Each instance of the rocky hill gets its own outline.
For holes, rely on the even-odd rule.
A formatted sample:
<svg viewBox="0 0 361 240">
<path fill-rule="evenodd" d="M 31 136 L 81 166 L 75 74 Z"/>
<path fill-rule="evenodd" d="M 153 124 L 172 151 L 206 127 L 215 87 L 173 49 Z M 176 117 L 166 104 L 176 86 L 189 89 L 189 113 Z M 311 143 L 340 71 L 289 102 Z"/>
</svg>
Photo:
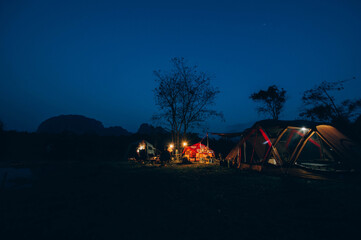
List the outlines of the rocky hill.
<svg viewBox="0 0 361 240">
<path fill-rule="evenodd" d="M 92 134 L 108 136 L 119 136 L 124 135 L 122 136 L 132 135 L 127 130 L 119 126 L 115 127 L 104 128 L 103 124 L 100 121 L 83 116 L 79 115 L 62 115 L 50 118 L 42 122 L 39 126 L 37 130 L 38 133 L 49 133 L 56 134 L 65 132 L 69 132 L 81 135 L 82 134 Z"/>
</svg>

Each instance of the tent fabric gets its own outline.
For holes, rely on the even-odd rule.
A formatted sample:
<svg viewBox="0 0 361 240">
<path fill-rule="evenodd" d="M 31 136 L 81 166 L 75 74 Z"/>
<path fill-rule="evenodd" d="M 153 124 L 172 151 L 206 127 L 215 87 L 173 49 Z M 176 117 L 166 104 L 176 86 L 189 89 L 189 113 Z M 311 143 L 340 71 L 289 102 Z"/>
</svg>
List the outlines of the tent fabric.
<svg viewBox="0 0 361 240">
<path fill-rule="evenodd" d="M 143 141 L 139 141 L 138 145 L 138 149 L 145 148 L 146 151 L 148 155 L 156 155 L 156 152 L 157 150 L 152 144 L 145 140 L 141 140 Z"/>
<path fill-rule="evenodd" d="M 145 140 L 137 140 L 139 141 L 132 142 L 128 147 L 127 152 L 125 156 L 129 159 L 139 159 L 140 157 L 140 155 L 148 160 L 150 159 L 154 159 L 156 157 L 160 154 L 160 151 L 154 147 L 154 145 Z"/>
<path fill-rule="evenodd" d="M 351 140 L 344 135 L 335 128 L 331 126 L 323 125 L 319 125 L 321 126 L 317 126 L 317 129 L 323 138 L 324 137 L 333 147 L 333 148 L 342 155 L 347 157 L 346 159 L 348 160 L 348 164 L 355 166 L 361 167 L 361 161 L 359 161 L 361 158 L 361 147 Z"/>
<path fill-rule="evenodd" d="M 252 155 L 250 156 L 251 160 L 253 160 L 256 153 L 258 159 L 263 159 L 268 149 L 271 145 L 271 141 L 264 131 L 261 129 L 250 129 L 246 135 L 241 140 L 237 145 L 236 147 L 232 149 L 231 153 L 227 155 L 226 159 L 228 160 L 233 159 L 238 156 L 239 156 L 239 150 L 243 144 L 255 146 L 254 147 L 254 151 L 252 151 Z"/>
<path fill-rule="evenodd" d="M 237 143 L 236 147 L 233 148 L 230 153 L 226 156 L 226 160 L 230 160 L 235 158 L 237 157 L 239 152 L 239 148 L 242 146 L 243 142 L 238 142 L 240 143 Z"/>
<path fill-rule="evenodd" d="M 325 139 L 327 139 L 334 148 L 344 155 L 356 154 L 360 154 L 360 150 L 359 146 L 355 144 L 352 140 L 348 138 L 340 132 L 335 128 L 331 126 L 324 125 L 320 125 L 316 127 L 318 131 Z"/>
<path fill-rule="evenodd" d="M 281 172 L 293 174 L 298 174 L 306 176 L 315 175 L 315 172 L 353 172 L 360 167 L 361 158 L 359 146 L 340 132 L 335 128 L 329 125 L 300 120 L 292 121 L 263 120 L 255 124 L 244 132 L 240 140 L 227 156 L 225 160 L 237 162 L 240 169 L 255 169 L 265 171 L 278 167 Z"/>
<path fill-rule="evenodd" d="M 184 148 L 183 153 L 183 155 L 192 161 L 198 161 L 202 158 L 211 157 L 213 158 L 215 156 L 214 151 L 209 148 L 206 146 L 200 143 L 197 143 L 195 144 Z"/>
</svg>

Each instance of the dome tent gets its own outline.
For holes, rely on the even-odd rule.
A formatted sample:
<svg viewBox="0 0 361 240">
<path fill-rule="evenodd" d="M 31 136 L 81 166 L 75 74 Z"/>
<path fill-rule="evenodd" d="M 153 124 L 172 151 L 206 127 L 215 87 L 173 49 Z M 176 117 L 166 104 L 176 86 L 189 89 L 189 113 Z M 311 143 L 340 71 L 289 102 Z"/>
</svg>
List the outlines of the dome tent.
<svg viewBox="0 0 361 240">
<path fill-rule="evenodd" d="M 251 169 L 266 172 L 277 172 L 292 175 L 314 178 L 321 178 L 355 172 L 360 169 L 361 158 L 360 153 L 360 148 L 351 140 L 345 136 L 335 128 L 329 125 L 318 124 L 313 122 L 300 120 L 294 121 L 264 120 L 256 123 L 249 129 L 243 132 L 240 140 L 227 156 L 226 160 L 236 162 L 239 169 Z"/>
<path fill-rule="evenodd" d="M 214 151 L 212 150 L 208 147 L 204 145 L 199 142 L 193 145 L 185 147 L 183 151 L 183 156 L 187 158 L 190 161 L 199 162 L 204 160 L 207 158 L 214 158 L 215 156 Z"/>
</svg>

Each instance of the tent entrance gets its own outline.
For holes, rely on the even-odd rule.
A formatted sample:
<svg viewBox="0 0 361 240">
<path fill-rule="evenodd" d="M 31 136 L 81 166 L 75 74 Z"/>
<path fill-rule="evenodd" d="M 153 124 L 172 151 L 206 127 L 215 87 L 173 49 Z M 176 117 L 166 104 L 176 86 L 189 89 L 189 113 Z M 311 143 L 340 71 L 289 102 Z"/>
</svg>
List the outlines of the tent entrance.
<svg viewBox="0 0 361 240">
<path fill-rule="evenodd" d="M 323 139 L 317 132 L 313 132 L 306 140 L 303 145 L 299 152 L 295 162 L 296 165 L 305 168 L 322 171 L 332 171 L 345 170 L 345 166 L 343 166 L 341 157 L 336 153 L 335 149 L 326 142 Z"/>
<path fill-rule="evenodd" d="M 237 157 L 238 167 L 241 169 L 251 169 L 261 171 L 263 163 L 270 152 L 272 147 L 272 143 L 263 129 L 259 128 L 260 129 L 255 129 L 250 132 L 241 142 L 237 147 Z"/>
</svg>

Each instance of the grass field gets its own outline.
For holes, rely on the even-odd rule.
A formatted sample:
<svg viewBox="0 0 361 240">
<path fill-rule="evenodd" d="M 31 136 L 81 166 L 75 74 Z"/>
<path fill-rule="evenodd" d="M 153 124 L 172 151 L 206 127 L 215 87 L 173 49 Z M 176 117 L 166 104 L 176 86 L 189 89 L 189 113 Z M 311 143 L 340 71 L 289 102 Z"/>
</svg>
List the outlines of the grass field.
<svg viewBox="0 0 361 240">
<path fill-rule="evenodd" d="M 242 172 L 236 169 L 223 168 L 216 165 L 203 165 L 193 164 L 187 165 L 149 166 L 128 162 L 110 162 L 108 163 L 66 163 L 40 164 L 32 166 L 33 177 L 30 187 L 1 189 L 0 198 L 0 239 L 223 239 L 347 239 L 359 232 L 361 205 L 361 188 L 357 183 L 308 180 L 265 175 L 253 172 Z"/>
</svg>

